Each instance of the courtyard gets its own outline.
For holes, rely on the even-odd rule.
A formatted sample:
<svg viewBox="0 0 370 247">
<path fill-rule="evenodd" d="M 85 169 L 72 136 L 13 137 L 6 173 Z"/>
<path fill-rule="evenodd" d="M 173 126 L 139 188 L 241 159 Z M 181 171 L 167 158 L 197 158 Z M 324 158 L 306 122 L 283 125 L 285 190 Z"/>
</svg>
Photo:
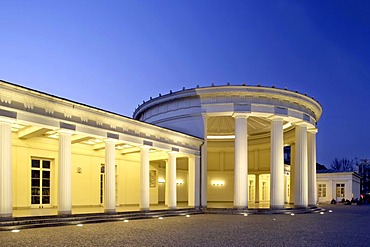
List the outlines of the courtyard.
<svg viewBox="0 0 370 247">
<path fill-rule="evenodd" d="M 292 215 L 288 214 L 264 215 L 232 215 L 210 214 L 191 215 L 190 217 L 181 216 L 158 219 L 134 220 L 127 222 L 111 222 L 105 223 L 43 228 L 24 229 L 16 233 L 8 231 L 0 232 L 1 246 L 350 246 L 369 246 L 370 240 L 370 205 L 357 206 L 328 205 L 322 207 L 326 209 L 324 214 L 317 213 Z"/>
</svg>

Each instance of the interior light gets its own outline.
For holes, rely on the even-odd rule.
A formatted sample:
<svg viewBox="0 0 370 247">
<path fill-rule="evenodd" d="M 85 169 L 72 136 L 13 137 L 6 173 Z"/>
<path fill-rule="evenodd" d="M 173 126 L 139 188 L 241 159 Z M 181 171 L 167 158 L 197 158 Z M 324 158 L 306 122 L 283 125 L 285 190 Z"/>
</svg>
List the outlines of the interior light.
<svg viewBox="0 0 370 247">
<path fill-rule="evenodd" d="M 183 180 L 180 179 L 176 181 L 177 186 L 178 185 L 182 185 L 183 184 Z"/>
<path fill-rule="evenodd" d="M 158 178 L 158 183 L 165 183 L 165 179 L 161 178 Z"/>
<path fill-rule="evenodd" d="M 209 135 L 211 136 L 207 136 L 207 139 L 235 139 L 235 135 L 227 135 L 219 136 L 215 136 Z"/>
<path fill-rule="evenodd" d="M 212 181 L 211 185 L 212 184 L 214 186 L 224 186 L 224 181 Z"/>
</svg>

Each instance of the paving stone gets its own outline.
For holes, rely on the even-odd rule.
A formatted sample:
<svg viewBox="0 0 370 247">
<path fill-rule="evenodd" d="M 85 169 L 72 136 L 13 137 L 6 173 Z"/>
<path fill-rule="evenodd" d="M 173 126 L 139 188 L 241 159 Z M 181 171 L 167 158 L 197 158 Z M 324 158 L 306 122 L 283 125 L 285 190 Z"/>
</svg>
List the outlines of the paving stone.
<svg viewBox="0 0 370 247">
<path fill-rule="evenodd" d="M 110 222 L 95 224 L 89 224 L 79 227 L 75 225 L 71 226 L 51 227 L 31 229 L 24 229 L 17 233 L 6 231 L 0 232 L 0 246 L 370 246 L 370 206 L 350 206 L 336 205 L 334 206 L 325 206 L 326 211 L 323 215 L 319 213 L 305 214 L 297 214 L 293 216 L 289 214 L 265 215 L 250 215 L 246 217 L 242 215 L 208 214 L 191 215 L 191 217 L 180 216 L 164 218 L 163 220 L 156 219 L 132 220 L 126 223 L 122 221 L 118 222 Z M 334 211 L 330 214 L 328 210 Z"/>
</svg>

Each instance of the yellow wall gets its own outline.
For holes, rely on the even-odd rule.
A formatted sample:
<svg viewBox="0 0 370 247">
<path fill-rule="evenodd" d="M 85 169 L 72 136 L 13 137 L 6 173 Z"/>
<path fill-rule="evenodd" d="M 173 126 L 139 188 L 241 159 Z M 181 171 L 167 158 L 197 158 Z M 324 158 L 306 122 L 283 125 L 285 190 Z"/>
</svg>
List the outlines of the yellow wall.
<svg viewBox="0 0 370 247">
<path fill-rule="evenodd" d="M 208 161 L 207 166 L 207 200 L 211 202 L 232 202 L 234 193 L 234 141 L 227 140 L 223 141 L 218 140 L 216 141 L 208 141 L 208 150 L 207 157 Z M 269 138 L 265 138 L 249 142 L 248 149 L 248 168 L 249 180 L 254 180 L 254 174 L 269 173 L 270 171 L 270 149 Z M 262 180 L 260 180 L 260 198 L 262 198 L 261 181 L 265 182 L 269 185 L 269 176 L 267 180 L 265 180 L 262 175 Z M 220 181 L 225 184 L 221 186 L 211 184 L 215 181 Z M 267 193 L 269 199 L 269 190 Z"/>
<path fill-rule="evenodd" d="M 13 132 L 12 146 L 13 182 L 13 206 L 16 208 L 27 208 L 31 207 L 31 158 L 39 158 L 51 160 L 51 206 L 57 207 L 58 179 L 58 140 L 49 138 L 39 137 L 32 138 L 25 140 L 18 139 L 16 134 Z M 105 164 L 105 153 L 104 149 L 96 151 L 92 149 L 92 146 L 83 144 L 72 144 L 72 206 L 96 206 L 100 205 L 100 178 L 101 164 Z M 140 165 L 139 156 L 135 159 L 126 157 L 117 151 L 116 154 L 116 205 L 138 205 L 140 198 Z M 183 184 L 177 186 L 177 195 L 178 201 L 188 201 L 188 182 L 187 159 L 181 158 L 178 162 L 177 178 L 182 180 Z M 159 165 L 164 161 L 159 161 L 155 162 L 150 162 L 150 170 L 156 170 L 156 187 L 150 187 L 150 204 L 158 204 L 160 193 L 160 186 L 157 181 L 160 174 L 163 170 L 159 169 Z"/>
</svg>

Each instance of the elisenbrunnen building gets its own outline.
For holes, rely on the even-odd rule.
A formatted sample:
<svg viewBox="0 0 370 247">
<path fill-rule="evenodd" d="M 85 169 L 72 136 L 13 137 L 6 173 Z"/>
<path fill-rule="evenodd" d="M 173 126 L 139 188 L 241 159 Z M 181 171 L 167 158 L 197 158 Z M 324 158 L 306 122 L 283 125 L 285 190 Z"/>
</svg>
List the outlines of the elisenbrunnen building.
<svg viewBox="0 0 370 247">
<path fill-rule="evenodd" d="M 317 205 L 316 175 L 316 145 L 317 123 L 322 113 L 322 107 L 316 100 L 304 94 L 271 87 L 239 85 L 200 87 L 173 92 L 153 98 L 138 106 L 131 118 L 0 80 L 0 217 L 32 215 L 66 215 L 82 213 L 112 213 L 130 211 L 145 211 L 184 208 L 233 208 L 237 209 L 260 208 L 281 209 L 285 207 L 304 208 Z M 289 155 L 291 162 L 284 162 Z"/>
</svg>

